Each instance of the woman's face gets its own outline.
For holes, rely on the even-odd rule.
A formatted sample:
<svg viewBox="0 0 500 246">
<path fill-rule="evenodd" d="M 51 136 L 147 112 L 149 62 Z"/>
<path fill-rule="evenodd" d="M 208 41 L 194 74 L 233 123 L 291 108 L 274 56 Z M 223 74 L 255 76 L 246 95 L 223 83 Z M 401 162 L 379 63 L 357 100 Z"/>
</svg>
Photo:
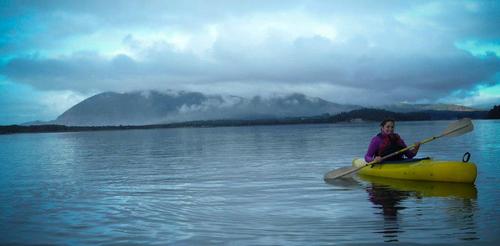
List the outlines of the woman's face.
<svg viewBox="0 0 500 246">
<path fill-rule="evenodd" d="M 390 121 L 386 122 L 384 126 L 382 128 L 382 132 L 385 134 L 390 134 L 394 133 L 394 122 Z"/>
</svg>

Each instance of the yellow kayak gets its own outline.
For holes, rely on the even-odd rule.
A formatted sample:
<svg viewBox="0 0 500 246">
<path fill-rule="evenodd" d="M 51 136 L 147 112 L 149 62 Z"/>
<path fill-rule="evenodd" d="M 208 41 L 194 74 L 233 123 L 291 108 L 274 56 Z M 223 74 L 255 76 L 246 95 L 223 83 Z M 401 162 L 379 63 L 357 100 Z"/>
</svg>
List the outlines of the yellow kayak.
<svg viewBox="0 0 500 246">
<path fill-rule="evenodd" d="M 390 163 L 377 164 L 372 167 L 368 166 L 360 169 L 359 174 L 363 175 L 397 179 L 429 181 L 449 182 L 468 183 L 474 183 L 477 175 L 477 169 L 475 164 L 470 162 L 450 161 L 439 161 L 429 158 L 425 159 L 420 159 L 413 161 L 390 162 Z M 355 167 L 360 167 L 366 164 L 365 159 L 358 158 L 353 160 L 352 165 Z"/>
</svg>

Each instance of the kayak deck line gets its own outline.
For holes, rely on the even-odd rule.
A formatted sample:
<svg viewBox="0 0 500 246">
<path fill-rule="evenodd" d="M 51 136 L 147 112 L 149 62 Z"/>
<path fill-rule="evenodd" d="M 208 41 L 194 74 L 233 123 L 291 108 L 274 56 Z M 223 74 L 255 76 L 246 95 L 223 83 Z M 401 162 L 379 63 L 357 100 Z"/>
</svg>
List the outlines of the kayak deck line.
<svg viewBox="0 0 500 246">
<path fill-rule="evenodd" d="M 384 161 L 379 164 L 409 164 L 417 162 L 420 162 L 422 160 L 427 160 L 432 158 L 430 157 L 426 157 L 422 158 L 417 158 L 407 159 L 396 161 Z"/>
</svg>

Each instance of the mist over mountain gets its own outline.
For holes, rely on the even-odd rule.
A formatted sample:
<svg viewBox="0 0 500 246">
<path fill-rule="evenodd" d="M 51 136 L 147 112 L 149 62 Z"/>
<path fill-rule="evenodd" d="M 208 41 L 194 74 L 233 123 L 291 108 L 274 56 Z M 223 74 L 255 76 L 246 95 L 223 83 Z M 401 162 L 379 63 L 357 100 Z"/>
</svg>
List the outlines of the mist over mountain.
<svg viewBox="0 0 500 246">
<path fill-rule="evenodd" d="M 454 111 L 467 112 L 478 111 L 479 109 L 474 108 L 460 105 L 450 104 L 419 104 L 401 103 L 392 104 L 380 107 L 382 109 L 394 112 L 405 113 L 411 112 L 428 111 Z"/>
<path fill-rule="evenodd" d="M 362 106 L 341 104 L 335 103 L 316 97 L 309 97 L 303 94 L 297 93 L 285 95 L 277 95 L 265 97 L 257 96 L 250 98 L 228 95 L 210 95 L 197 92 L 175 91 L 137 91 L 125 93 L 106 92 L 95 95 L 84 100 L 70 108 L 54 120 L 47 122 L 26 123 L 26 125 L 56 124 L 70 126 L 106 126 L 163 124 L 189 121 L 230 119 L 241 120 L 272 119 L 291 117 L 306 117 L 327 114 L 331 115 L 363 108 Z M 398 113 L 427 112 L 437 117 L 454 115 L 454 112 L 477 112 L 474 108 L 450 104 L 419 104 L 399 103 L 381 107 L 381 109 Z"/>
<path fill-rule="evenodd" d="M 257 96 L 250 98 L 226 95 L 207 95 L 197 92 L 177 92 L 142 91 L 125 93 L 105 92 L 88 98 L 72 107 L 50 123 L 74 126 L 132 125 L 161 124 L 166 123 L 199 120 L 224 119 L 261 119 L 318 115 L 327 113 L 334 114 L 361 108 L 360 106 L 338 104 L 318 98 L 296 93 L 295 94 L 266 97 Z"/>
</svg>

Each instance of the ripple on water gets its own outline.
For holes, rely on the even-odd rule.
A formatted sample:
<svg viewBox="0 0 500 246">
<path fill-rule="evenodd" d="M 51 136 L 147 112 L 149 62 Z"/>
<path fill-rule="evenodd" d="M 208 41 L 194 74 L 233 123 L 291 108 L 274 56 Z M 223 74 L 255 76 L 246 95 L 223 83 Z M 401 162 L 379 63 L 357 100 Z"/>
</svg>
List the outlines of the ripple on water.
<svg viewBox="0 0 500 246">
<path fill-rule="evenodd" d="M 448 193 L 437 193 L 435 184 L 415 185 L 382 184 L 357 178 L 327 184 L 322 180 L 324 173 L 333 169 L 349 165 L 354 157 L 362 156 L 369 141 L 378 129 L 376 123 L 356 124 L 275 126 L 184 129 L 170 129 L 0 136 L 0 169 L 0 193 L 0 243 L 91 244 L 121 243 L 126 244 L 216 244 L 259 245 L 281 244 L 292 245 L 396 242 L 452 244 L 471 241 L 479 243 L 498 242 L 499 201 L 498 182 L 500 147 L 494 134 L 500 131 L 500 121 L 475 121 L 476 130 L 469 135 L 435 142 L 422 146 L 420 155 L 446 159 L 460 159 L 464 152 L 469 151 L 478 167 L 479 175 L 475 186 Z M 442 132 L 449 122 L 398 122 L 398 130 L 408 143 L 421 140 L 422 134 Z"/>
</svg>

